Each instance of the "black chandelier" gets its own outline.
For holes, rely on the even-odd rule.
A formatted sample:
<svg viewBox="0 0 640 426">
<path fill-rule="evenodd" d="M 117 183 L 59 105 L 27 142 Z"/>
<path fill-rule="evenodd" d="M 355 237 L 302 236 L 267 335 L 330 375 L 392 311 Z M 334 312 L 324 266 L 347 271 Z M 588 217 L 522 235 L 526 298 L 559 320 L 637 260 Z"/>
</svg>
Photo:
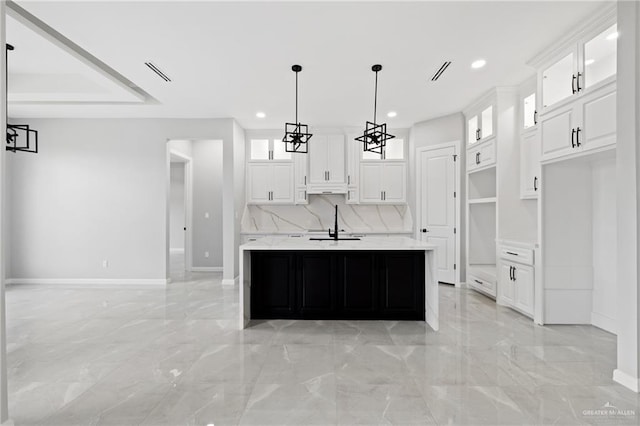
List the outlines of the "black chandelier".
<svg viewBox="0 0 640 426">
<path fill-rule="evenodd" d="M 38 153 L 38 133 L 36 130 L 30 129 L 29 125 L 13 125 L 8 123 L 8 107 L 7 94 L 5 94 L 6 132 L 6 151 L 16 152 L 19 151 L 23 152 Z M 6 91 L 8 92 L 8 52 L 15 49 L 12 45 L 6 43 L 5 57 L 6 61 L 5 62 Z M 18 140 L 21 133 L 24 138 L 24 142 L 18 145 Z"/>
<path fill-rule="evenodd" d="M 377 64 L 372 66 L 372 69 L 375 73 L 375 84 L 374 107 L 374 115 L 373 122 L 367 121 L 365 129 L 362 135 L 354 139 L 364 143 L 364 151 L 367 151 L 382 154 L 383 149 L 386 145 L 386 141 L 395 137 L 395 136 L 387 133 L 387 127 L 386 123 L 380 124 L 376 124 L 377 106 L 377 98 L 378 72 L 382 69 L 381 65 Z"/>
<path fill-rule="evenodd" d="M 282 141 L 285 143 L 285 152 L 302 153 L 308 153 L 308 142 L 312 135 L 308 131 L 308 125 L 298 122 L 298 74 L 303 68 L 299 65 L 293 65 L 291 70 L 295 72 L 296 80 L 296 106 L 295 123 L 285 123 L 285 134 Z"/>
</svg>

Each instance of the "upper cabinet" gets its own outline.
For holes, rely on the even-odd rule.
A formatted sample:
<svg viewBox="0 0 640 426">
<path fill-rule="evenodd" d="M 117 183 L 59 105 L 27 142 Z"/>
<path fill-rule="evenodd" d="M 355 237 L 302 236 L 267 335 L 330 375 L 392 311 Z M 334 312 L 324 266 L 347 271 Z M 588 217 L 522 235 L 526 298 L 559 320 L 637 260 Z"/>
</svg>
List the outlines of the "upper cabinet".
<svg viewBox="0 0 640 426">
<path fill-rule="evenodd" d="M 607 12 L 586 23 L 569 37 L 559 42 L 529 63 L 538 69 L 538 80 L 541 114 L 545 114 L 581 96 L 599 88 L 615 80 L 616 76 L 617 41 L 618 34 L 615 19 L 615 8 L 611 8 Z"/>
<path fill-rule="evenodd" d="M 309 142 L 309 180 L 307 186 L 307 191 L 312 194 L 323 193 L 346 193 L 347 188 L 346 173 L 346 154 L 345 137 L 341 133 L 340 135 L 314 135 Z"/>
<path fill-rule="evenodd" d="M 535 117 L 534 124 L 539 118 L 540 124 L 541 161 L 544 163 L 609 148 L 616 143 L 616 75 L 617 41 L 616 8 L 613 4 L 586 22 L 569 36 L 555 44 L 532 60 L 530 64 L 538 69 L 538 77 L 539 117 Z"/>
<path fill-rule="evenodd" d="M 279 139 L 251 139 L 249 149 L 249 161 L 292 161 L 292 153 L 285 151 L 285 144 Z"/>
<path fill-rule="evenodd" d="M 494 107 L 491 103 L 487 105 L 483 105 L 476 109 L 472 110 L 467 114 L 467 141 L 469 145 L 484 141 L 494 136 Z"/>
<path fill-rule="evenodd" d="M 284 143 L 279 139 L 261 138 L 249 139 L 248 146 L 248 161 L 246 169 L 247 204 L 294 204 L 295 199 L 294 184 L 294 160 L 291 153 L 285 151 Z"/>
</svg>

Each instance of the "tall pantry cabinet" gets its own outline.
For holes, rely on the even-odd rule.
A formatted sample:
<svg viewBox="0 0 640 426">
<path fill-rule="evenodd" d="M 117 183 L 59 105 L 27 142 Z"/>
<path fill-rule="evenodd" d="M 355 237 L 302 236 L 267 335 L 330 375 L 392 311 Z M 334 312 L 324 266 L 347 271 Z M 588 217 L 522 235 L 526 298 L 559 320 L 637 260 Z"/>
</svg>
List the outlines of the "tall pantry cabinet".
<svg viewBox="0 0 640 426">
<path fill-rule="evenodd" d="M 616 134 L 616 76 L 617 44 L 616 9 L 614 4 L 605 8 L 602 12 L 584 23 L 569 36 L 557 42 L 530 62 L 537 70 L 540 104 L 539 125 L 541 149 L 541 186 L 539 208 L 540 276 L 535 295 L 537 317 L 545 324 L 592 324 L 613 333 L 617 331 L 616 310 L 617 285 L 616 278 L 616 164 L 615 156 Z"/>
</svg>

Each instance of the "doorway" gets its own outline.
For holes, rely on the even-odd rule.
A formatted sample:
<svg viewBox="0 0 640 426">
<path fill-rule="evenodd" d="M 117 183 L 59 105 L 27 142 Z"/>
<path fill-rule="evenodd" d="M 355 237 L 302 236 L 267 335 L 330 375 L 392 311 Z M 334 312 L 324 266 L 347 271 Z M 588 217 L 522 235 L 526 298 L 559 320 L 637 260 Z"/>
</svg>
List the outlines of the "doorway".
<svg viewBox="0 0 640 426">
<path fill-rule="evenodd" d="M 183 277 L 185 271 L 190 271 L 192 266 L 191 257 L 191 231 L 191 158 L 176 150 L 169 150 L 169 179 L 168 208 L 169 236 L 168 271 L 171 277 Z"/>
<path fill-rule="evenodd" d="M 444 144 L 424 147 L 416 149 L 417 166 L 416 177 L 417 239 L 437 246 L 437 276 L 439 282 L 460 286 L 460 210 L 459 147 L 458 141 Z"/>
</svg>

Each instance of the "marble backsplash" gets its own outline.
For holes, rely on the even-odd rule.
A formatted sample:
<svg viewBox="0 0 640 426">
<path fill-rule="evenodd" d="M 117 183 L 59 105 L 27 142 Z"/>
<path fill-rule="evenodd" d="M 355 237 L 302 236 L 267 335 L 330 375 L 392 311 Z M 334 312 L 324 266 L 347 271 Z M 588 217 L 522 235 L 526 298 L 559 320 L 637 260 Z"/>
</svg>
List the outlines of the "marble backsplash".
<svg viewBox="0 0 640 426">
<path fill-rule="evenodd" d="M 339 212 L 338 221 L 339 228 L 349 232 L 387 232 L 391 233 L 412 232 L 413 228 L 413 222 L 411 213 L 407 205 L 362 205 L 346 204 L 344 195 L 309 195 L 309 205 L 246 205 L 241 224 L 241 233 L 274 233 L 303 232 L 311 230 L 324 230 L 334 227 L 334 207 L 337 203 Z"/>
</svg>

